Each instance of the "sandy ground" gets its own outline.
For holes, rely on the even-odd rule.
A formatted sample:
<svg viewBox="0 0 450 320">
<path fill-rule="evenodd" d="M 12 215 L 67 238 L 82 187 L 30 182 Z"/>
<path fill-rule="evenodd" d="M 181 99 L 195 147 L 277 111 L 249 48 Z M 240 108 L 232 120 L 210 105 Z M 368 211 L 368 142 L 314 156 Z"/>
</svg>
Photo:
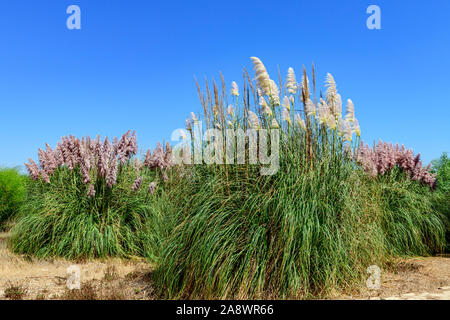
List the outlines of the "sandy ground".
<svg viewBox="0 0 450 320">
<path fill-rule="evenodd" d="M 67 268 L 76 264 L 80 269 L 80 278 L 82 285 L 81 291 L 88 297 L 100 299 L 151 299 L 153 294 L 148 277 L 152 267 L 144 261 L 139 259 L 126 261 L 118 259 L 99 260 L 76 263 L 60 259 L 48 260 L 42 260 L 16 255 L 10 252 L 6 245 L 8 233 L 0 233 L 0 299 L 5 299 L 12 287 L 14 292 L 20 291 L 23 299 L 58 299 L 73 298 L 67 288 Z"/>
<path fill-rule="evenodd" d="M 435 257 L 412 258 L 406 259 L 399 259 L 381 271 L 381 280 L 379 289 L 374 289 L 360 288 L 359 292 L 352 295 L 338 295 L 334 298 L 341 299 L 359 299 L 382 300 L 450 300 L 450 255 L 443 255 Z"/>
<path fill-rule="evenodd" d="M 49 260 L 37 260 L 33 258 L 15 255 L 9 251 L 6 245 L 8 233 L 0 233 L 0 299 L 9 299 L 13 298 L 22 299 L 155 299 L 154 293 L 150 279 L 151 266 L 144 261 L 139 259 L 126 261 L 117 259 L 98 260 L 76 263 L 59 259 Z M 377 290 L 370 290 L 364 287 L 352 294 L 337 294 L 333 299 L 431 299 L 450 300 L 450 255 L 446 256 L 397 260 L 381 272 L 381 287 Z M 75 264 L 80 267 L 81 290 L 67 290 L 67 268 Z"/>
</svg>

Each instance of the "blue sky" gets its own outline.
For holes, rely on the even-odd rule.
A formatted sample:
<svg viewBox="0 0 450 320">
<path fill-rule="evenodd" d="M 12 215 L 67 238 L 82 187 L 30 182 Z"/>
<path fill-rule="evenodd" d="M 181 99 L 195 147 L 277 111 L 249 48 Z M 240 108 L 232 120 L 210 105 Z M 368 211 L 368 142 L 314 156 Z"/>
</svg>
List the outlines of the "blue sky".
<svg viewBox="0 0 450 320">
<path fill-rule="evenodd" d="M 201 111 L 193 76 L 218 79 L 221 70 L 229 85 L 233 79 L 240 82 L 243 66 L 251 71 L 250 56 L 259 56 L 275 79 L 278 65 L 284 75 L 290 65 L 297 71 L 315 62 L 319 84 L 323 84 L 327 71 L 333 74 L 343 99 L 352 98 L 361 127 L 363 140 L 371 143 L 379 139 L 402 143 L 420 153 L 427 162 L 450 150 L 449 118 L 450 52 L 450 1 L 365 0 L 269 1 L 214 1 L 62 0 L 17 0 L 1 2 L 0 7 L 0 104 L 2 120 L 0 124 L 0 166 L 22 165 L 28 157 L 37 158 L 37 149 L 48 142 L 53 146 L 63 134 L 117 136 L 131 129 L 136 130 L 141 148 L 154 147 L 158 140 L 168 140 L 173 130 L 184 126 L 184 121 L 191 111 Z M 82 30 L 66 29 L 66 8 L 72 4 L 80 5 Z M 366 9 L 371 3 L 381 7 L 381 30 L 369 30 L 366 26 Z"/>
</svg>

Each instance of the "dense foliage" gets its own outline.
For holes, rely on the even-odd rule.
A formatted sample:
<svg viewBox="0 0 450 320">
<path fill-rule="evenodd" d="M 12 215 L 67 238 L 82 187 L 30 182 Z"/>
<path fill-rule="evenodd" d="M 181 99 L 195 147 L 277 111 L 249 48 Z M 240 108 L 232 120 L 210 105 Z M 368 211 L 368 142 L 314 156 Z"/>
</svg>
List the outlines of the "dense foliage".
<svg viewBox="0 0 450 320">
<path fill-rule="evenodd" d="M 20 208 L 24 201 L 26 192 L 26 185 L 27 177 L 19 173 L 17 169 L 0 168 L 0 227 L 1 229 L 3 224 L 8 220 L 16 216 L 20 210 Z"/>
</svg>

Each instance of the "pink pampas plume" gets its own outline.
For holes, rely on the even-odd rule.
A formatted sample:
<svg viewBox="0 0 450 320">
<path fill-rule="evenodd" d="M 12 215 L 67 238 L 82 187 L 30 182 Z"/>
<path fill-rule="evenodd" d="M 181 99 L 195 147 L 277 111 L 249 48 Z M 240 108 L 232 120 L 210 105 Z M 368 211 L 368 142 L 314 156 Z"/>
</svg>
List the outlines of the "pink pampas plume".
<svg viewBox="0 0 450 320">
<path fill-rule="evenodd" d="M 365 171 L 374 177 L 378 175 L 384 175 L 388 171 L 396 167 L 400 168 L 409 178 L 429 186 L 433 189 L 436 187 L 436 180 L 435 175 L 431 173 L 430 165 L 425 168 L 420 158 L 420 154 L 414 155 L 413 151 L 404 147 L 399 148 L 398 143 L 395 147 L 392 143 L 387 143 L 380 140 L 376 146 L 372 149 L 362 143 L 361 143 L 355 158 L 358 163 L 362 166 Z"/>
<path fill-rule="evenodd" d="M 106 183 L 109 188 L 111 188 L 116 184 L 117 178 L 118 165 L 116 160 L 114 158 L 113 160 L 106 176 Z"/>
<path fill-rule="evenodd" d="M 40 175 L 39 173 L 39 169 L 36 163 L 30 158 L 29 159 L 29 163 L 25 163 L 25 165 L 29 173 L 31 178 L 36 181 L 39 180 Z"/>
<path fill-rule="evenodd" d="M 143 180 L 142 176 L 141 176 L 137 178 L 134 182 L 132 187 L 133 191 L 137 192 L 142 182 L 142 178 Z"/>
<path fill-rule="evenodd" d="M 151 149 L 147 150 L 144 162 L 144 166 L 149 167 L 150 167 L 151 163 L 151 150 L 149 150 Z"/>
<path fill-rule="evenodd" d="M 148 192 L 152 195 L 154 194 L 156 187 L 156 182 L 154 181 L 155 182 L 151 182 L 149 186 Z"/>
<path fill-rule="evenodd" d="M 45 183 L 50 183 L 50 178 L 48 174 L 43 170 L 41 170 L 40 173 L 40 175 L 42 179 Z"/>
<path fill-rule="evenodd" d="M 88 188 L 88 192 L 87 194 L 88 198 L 91 198 L 95 196 L 96 192 L 93 184 L 90 184 Z"/>
</svg>

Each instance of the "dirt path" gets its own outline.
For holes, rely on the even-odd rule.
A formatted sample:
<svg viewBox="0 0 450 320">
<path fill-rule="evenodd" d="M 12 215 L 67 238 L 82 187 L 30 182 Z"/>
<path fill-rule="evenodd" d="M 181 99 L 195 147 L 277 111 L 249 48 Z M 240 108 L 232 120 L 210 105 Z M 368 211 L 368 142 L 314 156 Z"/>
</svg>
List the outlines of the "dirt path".
<svg viewBox="0 0 450 320">
<path fill-rule="evenodd" d="M 385 270 L 381 270 L 381 279 L 379 289 L 369 289 L 362 287 L 356 292 L 352 294 L 341 295 L 337 294 L 335 298 L 340 299 L 359 299 L 382 300 L 450 300 L 450 255 L 445 256 L 444 255 L 437 257 L 424 257 L 404 259 L 400 259 L 388 265 Z"/>
<path fill-rule="evenodd" d="M 389 300 L 450 300 L 450 256 L 446 256 L 408 259 L 403 259 L 396 263 L 382 278 L 381 292 L 377 293 L 372 292 L 372 298 L 377 298 Z"/>
<path fill-rule="evenodd" d="M 60 259 L 46 260 L 39 260 L 16 255 L 9 251 L 6 244 L 8 233 L 0 233 L 0 299 L 4 299 L 6 295 L 13 293 L 20 294 L 22 299 L 57 299 L 66 298 L 68 292 L 66 284 L 67 280 L 67 267 L 74 265 L 80 266 L 80 279 L 83 284 L 82 291 L 87 295 L 92 295 L 95 289 L 96 298 L 123 299 L 152 299 L 152 292 L 147 277 L 151 267 L 143 260 L 126 261 L 118 259 L 99 260 L 76 263 Z"/>
<path fill-rule="evenodd" d="M 12 254 L 6 246 L 8 234 L 0 232 L 0 299 L 10 298 L 35 299 L 154 299 L 154 295 L 148 273 L 153 269 L 143 260 L 124 261 L 119 259 L 95 260 L 77 264 L 80 268 L 82 286 L 81 290 L 68 291 L 66 286 L 67 276 L 67 268 L 75 263 L 59 259 L 49 260 L 38 260 Z M 394 300 L 405 299 L 439 299 L 450 300 L 450 256 L 419 258 L 398 260 L 381 273 L 381 285 L 379 290 L 370 290 L 366 288 L 362 288 L 356 293 L 344 295 L 336 295 L 336 299 L 390 299 Z"/>
</svg>

